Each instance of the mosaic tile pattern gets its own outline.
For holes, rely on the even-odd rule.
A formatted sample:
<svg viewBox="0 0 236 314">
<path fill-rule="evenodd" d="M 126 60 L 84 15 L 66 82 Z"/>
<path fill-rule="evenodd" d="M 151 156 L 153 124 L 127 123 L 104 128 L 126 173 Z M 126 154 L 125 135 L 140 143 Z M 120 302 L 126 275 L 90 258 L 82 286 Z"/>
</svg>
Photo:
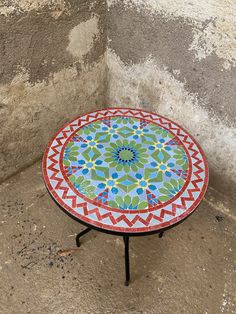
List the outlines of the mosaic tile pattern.
<svg viewBox="0 0 236 314">
<path fill-rule="evenodd" d="M 59 131 L 48 146 L 43 159 L 44 178 L 49 191 L 61 206 L 79 219 L 92 225 L 115 232 L 146 232 L 160 229 L 175 223 L 184 218 L 193 211 L 200 201 L 206 189 L 208 181 L 208 170 L 206 161 L 200 147 L 189 134 L 172 121 L 154 114 L 132 109 L 107 109 L 85 115 L 74 120 Z"/>
<path fill-rule="evenodd" d="M 66 175 L 75 188 L 80 194 L 110 207 L 124 210 L 131 209 L 130 210 L 151 208 L 174 197 L 182 188 L 186 180 L 189 166 L 188 160 L 184 148 L 172 134 L 163 128 L 153 123 L 141 119 L 121 117 L 113 117 L 109 119 L 101 119 L 83 127 L 69 138 L 65 146 L 63 157 L 63 165 Z"/>
</svg>

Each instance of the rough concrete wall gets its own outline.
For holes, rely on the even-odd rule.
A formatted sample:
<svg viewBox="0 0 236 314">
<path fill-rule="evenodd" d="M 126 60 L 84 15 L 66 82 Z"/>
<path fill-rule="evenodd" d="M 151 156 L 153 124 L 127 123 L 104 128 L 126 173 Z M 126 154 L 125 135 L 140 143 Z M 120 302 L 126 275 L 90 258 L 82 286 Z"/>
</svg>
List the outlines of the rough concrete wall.
<svg viewBox="0 0 236 314">
<path fill-rule="evenodd" d="M 117 105 L 123 104 L 139 107 L 165 115 L 178 122 L 191 132 L 203 147 L 210 165 L 210 184 L 217 189 L 235 197 L 236 169 L 236 123 L 235 119 L 236 103 L 236 2 L 232 0 L 187 1 L 177 0 L 144 0 L 125 0 L 121 1 L 109 0 L 108 29 L 108 38 L 109 48 L 106 56 L 109 72 L 109 103 Z"/>
<path fill-rule="evenodd" d="M 0 139 L 0 181 L 40 158 L 48 141 L 55 131 L 68 120 L 82 113 L 96 109 L 103 106 L 106 86 L 106 66 L 104 62 L 104 52 L 106 48 L 106 34 L 104 26 L 106 18 L 107 4 L 102 1 L 85 0 L 80 1 L 74 0 L 24 0 L 20 1 L 12 0 L 1 0 L 0 5 Z"/>
<path fill-rule="evenodd" d="M 200 0 L 196 1 L 180 0 L 110 0 L 106 1 L 86 0 L 79 1 L 75 0 L 0 0 L 0 172 L 1 180 L 33 162 L 40 157 L 47 142 L 60 125 L 78 114 L 102 107 L 107 103 L 115 105 L 138 107 L 166 115 L 186 127 L 199 141 L 206 153 L 210 167 L 210 184 L 217 189 L 231 194 L 235 193 L 236 173 L 235 167 L 236 159 L 236 124 L 235 120 L 236 104 L 236 2 L 232 0 Z"/>
</svg>

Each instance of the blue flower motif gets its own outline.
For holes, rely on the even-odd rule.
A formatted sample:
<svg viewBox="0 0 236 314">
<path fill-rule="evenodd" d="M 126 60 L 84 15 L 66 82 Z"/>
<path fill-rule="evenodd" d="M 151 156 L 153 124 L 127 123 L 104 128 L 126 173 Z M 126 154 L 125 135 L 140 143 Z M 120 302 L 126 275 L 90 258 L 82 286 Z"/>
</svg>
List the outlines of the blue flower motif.
<svg viewBox="0 0 236 314">
<path fill-rule="evenodd" d="M 90 148 L 95 147 L 100 149 L 103 148 L 103 145 L 94 140 L 93 139 L 91 136 L 87 136 L 86 138 L 86 142 L 84 142 L 81 144 L 81 148 L 92 147 Z"/>
<path fill-rule="evenodd" d="M 118 189 L 114 186 L 116 186 L 116 181 L 114 180 L 118 178 L 118 175 L 115 171 L 110 178 L 106 180 L 106 182 L 99 183 L 97 187 L 101 189 L 109 188 L 109 189 L 113 194 L 117 194 L 118 193 Z"/>
<path fill-rule="evenodd" d="M 156 150 L 154 149 L 169 151 L 171 150 L 171 147 L 165 144 L 165 139 L 162 138 L 158 141 L 160 142 L 158 142 L 154 145 L 149 146 L 150 151 L 151 150 Z"/>
<path fill-rule="evenodd" d="M 161 163 L 151 162 L 151 166 L 157 168 L 157 171 L 159 171 L 163 173 L 168 177 L 171 177 L 172 175 L 171 169 L 173 169 L 175 165 L 171 162 L 166 164 L 165 163 Z"/>
<path fill-rule="evenodd" d="M 135 177 L 138 179 L 137 184 L 138 184 L 138 188 L 136 190 L 137 194 L 141 195 L 144 191 L 148 189 L 153 191 L 157 189 L 156 186 L 150 183 L 149 184 L 149 179 L 145 179 L 140 173 L 136 173 Z"/>
<path fill-rule="evenodd" d="M 107 132 L 110 133 L 113 138 L 116 139 L 119 137 L 117 133 L 117 130 L 119 126 L 116 124 L 115 124 L 111 126 L 110 127 L 106 126 L 103 127 L 102 130 Z"/>
<path fill-rule="evenodd" d="M 141 135 L 145 135 L 145 133 L 149 132 L 149 130 L 144 128 L 141 128 L 135 125 L 132 126 L 133 130 L 133 132 L 134 136 L 133 134 L 133 139 L 138 139 Z"/>
<path fill-rule="evenodd" d="M 97 165 L 100 165 L 104 162 L 101 160 L 96 160 L 95 162 L 90 160 L 90 161 L 79 160 L 78 162 L 79 166 L 83 166 L 82 174 L 86 175 L 84 174 L 86 174 Z"/>
<path fill-rule="evenodd" d="M 119 164 L 125 165 L 127 164 L 129 165 L 138 161 L 138 156 L 139 156 L 138 152 L 135 148 L 128 146 L 124 146 L 123 144 L 123 146 L 115 148 L 113 154 L 114 160 Z"/>
</svg>

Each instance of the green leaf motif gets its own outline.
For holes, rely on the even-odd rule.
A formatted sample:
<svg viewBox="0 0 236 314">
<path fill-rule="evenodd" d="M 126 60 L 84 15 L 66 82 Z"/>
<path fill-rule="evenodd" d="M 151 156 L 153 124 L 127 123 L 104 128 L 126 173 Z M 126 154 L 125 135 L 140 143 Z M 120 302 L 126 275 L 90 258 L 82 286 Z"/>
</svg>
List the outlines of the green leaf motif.
<svg viewBox="0 0 236 314">
<path fill-rule="evenodd" d="M 138 209 L 142 210 L 140 209 L 146 209 L 148 206 L 148 202 L 146 201 L 142 201 L 140 204 L 139 202 Z"/>
<path fill-rule="evenodd" d="M 176 141 L 170 141 L 175 136 L 158 125 L 144 119 L 106 116 L 108 117 L 89 123 L 81 128 L 67 141 L 62 161 L 65 172 L 73 186 L 82 194 L 93 200 L 120 210 L 143 210 L 158 205 L 158 201 L 164 203 L 176 196 L 181 190 L 185 183 L 187 171 L 189 166 L 187 156 L 183 147 Z"/>
</svg>

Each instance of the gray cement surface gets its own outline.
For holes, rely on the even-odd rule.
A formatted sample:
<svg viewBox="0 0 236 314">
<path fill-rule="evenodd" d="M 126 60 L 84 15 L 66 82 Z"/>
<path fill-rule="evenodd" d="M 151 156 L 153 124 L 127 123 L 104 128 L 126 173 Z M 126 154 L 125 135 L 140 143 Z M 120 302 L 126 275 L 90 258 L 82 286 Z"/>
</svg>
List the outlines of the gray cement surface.
<svg viewBox="0 0 236 314">
<path fill-rule="evenodd" d="M 221 1 L 216 5 L 211 1 L 188 1 L 183 5 L 183 0 L 128 0 L 42 0 L 0 0 L 0 183 L 40 159 L 47 143 L 56 131 L 67 122 L 79 115 L 109 106 L 142 108 L 168 117 L 187 129 L 199 142 L 206 154 L 210 168 L 210 186 L 235 199 L 236 191 L 236 147 L 235 143 L 236 127 L 236 49 L 235 32 L 236 28 L 235 1 Z"/>
<path fill-rule="evenodd" d="M 106 5 L 92 0 L 84 0 L 78 1 L 74 0 L 62 1 L 53 0 L 39 1 L 0 1 L 0 136 L 0 182 L 33 163 L 41 157 L 45 146 L 58 127 L 77 116 L 86 112 L 104 107 L 106 88 L 106 71 L 103 56 L 106 49 L 106 31 L 104 25 L 106 10 Z M 10 7 L 14 12 L 7 14 L 6 10 Z"/>
<path fill-rule="evenodd" d="M 225 207 L 224 212 L 217 210 L 223 206 L 214 206 L 210 189 L 206 197 L 193 215 L 175 228 L 165 233 L 162 239 L 155 235 L 131 239 L 130 255 L 131 259 L 131 283 L 129 287 L 124 287 L 124 269 L 123 242 L 121 238 L 93 231 L 83 238 L 81 248 L 59 255 L 59 251 L 75 247 L 75 234 L 85 228 L 61 211 L 51 199 L 45 188 L 39 163 L 13 177 L 1 185 L 0 192 L 1 221 L 0 228 L 0 312 L 5 314 L 38 313 L 83 313 L 103 314 L 108 313 L 151 314 L 194 313 L 205 314 L 236 313 L 236 301 L 235 297 L 236 279 L 235 251 L 236 247 L 235 236 L 236 232 L 235 219 Z"/>
<path fill-rule="evenodd" d="M 236 67 L 229 71 L 221 71 L 221 64 L 220 59 L 213 55 L 199 62 L 194 59 L 194 53 L 187 48 L 191 45 L 193 34 L 193 29 L 192 24 L 182 19 L 167 20 L 161 15 L 156 14 L 155 18 L 144 11 L 136 11 L 130 8 L 125 10 L 120 4 L 112 7 L 109 11 L 109 23 L 108 32 L 110 40 L 110 46 L 125 64 L 137 64 L 146 60 L 151 56 L 156 59 L 161 61 L 167 67 L 168 71 L 174 75 L 182 82 L 187 82 L 186 86 L 186 90 L 191 93 L 197 93 L 206 104 L 206 108 L 212 115 L 215 114 L 221 119 L 226 118 L 233 123 L 235 123 L 236 111 L 235 103 L 236 91 L 234 87 L 236 83 Z M 175 69 L 180 69 L 180 75 L 173 74 Z M 155 107 L 155 101 L 152 106 Z"/>
<path fill-rule="evenodd" d="M 193 136 L 198 139 L 206 154 L 210 168 L 210 185 L 219 191 L 235 198 L 235 185 L 234 165 L 235 147 L 236 87 L 236 67 L 227 70 L 222 67 L 222 60 L 216 53 L 212 53 L 205 58 L 199 59 L 195 57 L 196 51 L 190 49 L 196 32 L 192 18 L 188 19 L 184 16 L 176 18 L 168 18 L 163 12 L 144 10 L 145 1 L 135 0 L 131 1 L 113 1 L 108 12 L 108 51 L 107 58 L 109 66 L 109 91 L 108 96 L 110 103 L 117 105 L 124 103 L 134 107 L 138 106 L 146 110 L 158 113 L 171 118 L 190 131 Z M 179 8 L 181 1 L 173 1 L 172 5 Z M 160 1 L 146 1 L 156 7 Z M 209 21 L 205 21 L 202 25 L 202 29 L 206 28 Z M 186 102 L 186 94 L 191 98 Z M 138 6 L 128 5 L 135 2 Z M 222 44 L 222 36 L 218 43 Z M 108 59 L 112 52 L 112 58 Z M 230 15 L 226 14 L 225 19 Z M 178 82 L 175 89 L 175 82 Z"/>
</svg>

